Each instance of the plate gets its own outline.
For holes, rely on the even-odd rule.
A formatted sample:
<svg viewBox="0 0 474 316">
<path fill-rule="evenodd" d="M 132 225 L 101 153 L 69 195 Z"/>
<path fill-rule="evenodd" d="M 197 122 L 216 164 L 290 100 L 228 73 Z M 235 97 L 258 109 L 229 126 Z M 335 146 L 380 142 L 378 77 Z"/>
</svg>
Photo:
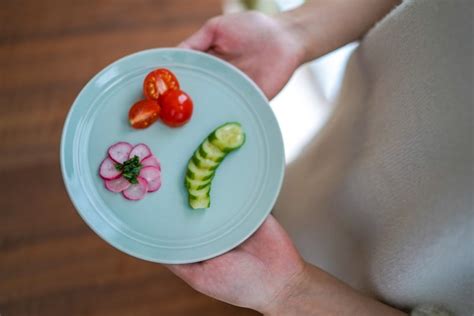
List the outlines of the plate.
<svg viewBox="0 0 474 316">
<path fill-rule="evenodd" d="M 120 59 L 107 67 L 90 80 L 74 101 L 65 123 L 61 143 L 61 169 L 66 188 L 76 209 L 88 225 L 102 238 L 116 248 L 130 255 L 149 261 L 164 263 L 188 263 L 200 261 L 217 256 L 237 246 L 250 236 L 262 223 L 271 211 L 281 187 L 284 171 L 284 151 L 281 133 L 275 117 L 266 98 L 256 85 L 244 74 L 233 66 L 208 54 L 175 48 L 161 48 L 139 52 Z M 120 194 L 107 191 L 98 173 L 99 164 L 106 156 L 108 147 L 118 141 L 126 141 L 132 144 L 146 143 L 162 163 L 162 185 L 159 191 L 147 194 L 142 201 L 128 201 Z M 190 121 L 181 128 L 170 128 L 159 121 L 143 131 L 132 129 L 127 120 L 128 111 L 131 105 L 142 98 L 142 82 L 148 72 L 159 67 L 167 68 L 176 74 L 182 89 L 190 95 L 194 103 L 194 112 Z M 184 178 L 187 162 L 201 141 L 216 127 L 228 121 L 236 121 L 241 123 L 246 133 L 246 143 L 238 150 L 228 155 L 217 170 L 212 186 L 211 208 L 203 210 L 193 210 L 188 206 Z"/>
</svg>

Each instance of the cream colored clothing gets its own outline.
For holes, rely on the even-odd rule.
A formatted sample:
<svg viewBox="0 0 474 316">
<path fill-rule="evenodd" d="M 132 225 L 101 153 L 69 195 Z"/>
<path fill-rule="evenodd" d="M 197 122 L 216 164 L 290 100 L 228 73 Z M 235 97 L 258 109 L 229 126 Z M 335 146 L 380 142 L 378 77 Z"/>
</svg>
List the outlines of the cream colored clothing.
<svg viewBox="0 0 474 316">
<path fill-rule="evenodd" d="M 474 257 L 473 172 L 473 1 L 449 0 L 404 1 L 369 32 L 349 61 L 341 93 L 334 112 L 326 125 L 304 152 L 287 170 L 285 182 L 274 213 L 290 234 L 306 259 L 354 286 L 396 307 L 407 309 L 423 304 L 435 304 L 447 307 L 458 315 L 474 315 Z"/>
</svg>

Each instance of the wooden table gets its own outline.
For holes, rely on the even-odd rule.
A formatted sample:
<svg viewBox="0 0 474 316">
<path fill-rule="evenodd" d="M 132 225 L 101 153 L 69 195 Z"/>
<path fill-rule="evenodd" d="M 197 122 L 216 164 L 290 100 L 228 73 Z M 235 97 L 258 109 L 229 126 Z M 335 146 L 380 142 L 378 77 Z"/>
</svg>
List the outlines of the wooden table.
<svg viewBox="0 0 474 316">
<path fill-rule="evenodd" d="M 254 312 L 224 304 L 197 293 L 162 266 L 135 259 L 116 250 L 97 237 L 78 216 L 65 192 L 59 168 L 59 143 L 62 126 L 69 107 L 84 84 L 103 67 L 122 56 L 151 47 L 173 46 L 197 29 L 209 17 L 220 14 L 220 0 L 113 0 L 106 1 L 2 0 L 0 4 L 0 280 L 0 312 L 2 316 L 39 315 L 255 315 Z"/>
</svg>

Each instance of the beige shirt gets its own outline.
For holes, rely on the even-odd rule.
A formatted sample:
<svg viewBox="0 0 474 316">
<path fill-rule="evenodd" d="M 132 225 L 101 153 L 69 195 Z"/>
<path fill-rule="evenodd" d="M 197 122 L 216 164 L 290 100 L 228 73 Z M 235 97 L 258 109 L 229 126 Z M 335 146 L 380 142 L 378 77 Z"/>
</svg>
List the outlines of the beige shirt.
<svg viewBox="0 0 474 316">
<path fill-rule="evenodd" d="M 326 125 L 300 157 L 287 168 L 284 185 L 274 213 L 290 234 L 306 259 L 361 290 L 397 307 L 409 309 L 422 304 L 437 304 L 448 308 L 459 315 L 474 315 L 473 132 L 473 2 L 458 0 L 419 0 L 403 2 L 368 33 L 349 61 L 341 93 L 334 112 Z"/>
</svg>

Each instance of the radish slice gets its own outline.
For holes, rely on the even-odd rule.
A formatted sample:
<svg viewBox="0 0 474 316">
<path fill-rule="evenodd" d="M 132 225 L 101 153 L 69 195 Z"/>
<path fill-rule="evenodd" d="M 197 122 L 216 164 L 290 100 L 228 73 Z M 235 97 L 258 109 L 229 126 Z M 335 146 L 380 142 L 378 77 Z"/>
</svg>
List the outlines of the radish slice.
<svg viewBox="0 0 474 316">
<path fill-rule="evenodd" d="M 144 178 L 148 183 L 148 192 L 153 192 L 158 190 L 161 186 L 161 171 L 157 167 L 151 166 L 147 166 L 149 167 L 143 167 L 140 172 L 140 177 Z"/>
<path fill-rule="evenodd" d="M 138 156 L 140 161 L 140 162 L 144 159 L 152 155 L 152 153 L 149 147 L 146 145 L 142 143 L 141 143 L 139 144 L 138 144 L 134 147 L 133 148 L 129 154 L 128 158 L 126 159 L 130 159 L 134 157 L 134 156 Z"/>
<path fill-rule="evenodd" d="M 133 146 L 130 144 L 126 142 L 118 142 L 110 147 L 108 150 L 109 157 L 115 161 L 122 164 L 124 162 L 129 159 L 129 155 L 132 150 Z"/>
<path fill-rule="evenodd" d="M 103 179 L 108 180 L 114 179 L 118 178 L 121 174 L 121 171 L 117 170 L 115 167 L 116 162 L 111 159 L 112 158 L 106 157 L 102 162 L 99 169 L 99 174 Z"/>
<path fill-rule="evenodd" d="M 151 166 L 156 167 L 160 170 L 161 170 L 161 165 L 158 159 L 153 155 L 151 155 L 151 156 L 142 160 L 141 163 L 143 167 Z"/>
<path fill-rule="evenodd" d="M 148 187 L 148 183 L 145 179 L 141 177 L 137 177 L 138 183 L 136 184 L 132 184 L 125 190 L 122 193 L 125 198 L 129 200 L 139 200 L 143 199 L 147 192 Z"/>
<path fill-rule="evenodd" d="M 129 181 L 123 177 L 118 177 L 120 178 L 109 180 L 105 180 L 105 186 L 109 191 L 114 192 L 121 192 L 125 190 L 131 185 Z"/>
</svg>

